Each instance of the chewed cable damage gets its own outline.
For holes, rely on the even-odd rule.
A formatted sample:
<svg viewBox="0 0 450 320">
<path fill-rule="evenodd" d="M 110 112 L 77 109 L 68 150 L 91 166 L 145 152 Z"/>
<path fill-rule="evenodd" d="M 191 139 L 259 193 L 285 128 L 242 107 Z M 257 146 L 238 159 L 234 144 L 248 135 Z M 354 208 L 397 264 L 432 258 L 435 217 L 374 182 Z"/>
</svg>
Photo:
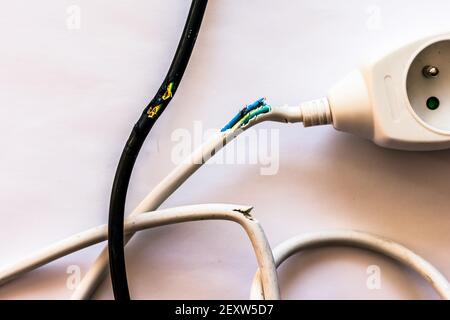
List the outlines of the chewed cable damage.
<svg viewBox="0 0 450 320">
<path fill-rule="evenodd" d="M 271 111 L 271 106 L 266 103 L 265 98 L 261 98 L 256 101 L 249 105 L 248 105 L 241 110 L 222 128 L 221 133 L 231 129 L 235 130 L 246 125 L 251 120 L 261 114 L 267 113 Z"/>
</svg>

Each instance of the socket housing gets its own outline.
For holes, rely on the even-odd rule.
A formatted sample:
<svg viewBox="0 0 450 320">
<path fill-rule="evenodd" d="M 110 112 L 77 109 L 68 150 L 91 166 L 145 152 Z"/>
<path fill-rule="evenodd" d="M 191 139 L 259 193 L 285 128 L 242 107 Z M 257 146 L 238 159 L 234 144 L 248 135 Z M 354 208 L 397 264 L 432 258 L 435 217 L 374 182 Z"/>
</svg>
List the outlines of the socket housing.
<svg viewBox="0 0 450 320">
<path fill-rule="evenodd" d="M 428 37 L 405 46 L 387 55 L 383 58 L 373 63 L 368 64 L 353 72 L 333 87 L 327 96 L 331 110 L 334 127 L 339 130 L 352 133 L 371 140 L 383 147 L 406 150 L 433 150 L 450 148 L 450 34 Z"/>
</svg>

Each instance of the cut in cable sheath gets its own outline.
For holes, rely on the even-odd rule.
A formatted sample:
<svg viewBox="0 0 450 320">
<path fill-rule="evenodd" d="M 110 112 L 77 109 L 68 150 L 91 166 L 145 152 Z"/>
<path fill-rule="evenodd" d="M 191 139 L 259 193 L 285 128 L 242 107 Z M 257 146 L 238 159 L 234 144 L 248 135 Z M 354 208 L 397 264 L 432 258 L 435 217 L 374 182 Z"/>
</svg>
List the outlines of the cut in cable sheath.
<svg viewBox="0 0 450 320">
<path fill-rule="evenodd" d="M 196 217 L 187 215 L 181 220 L 186 221 L 195 220 L 205 213 L 205 209 L 212 210 L 214 205 L 193 206 L 171 209 L 150 213 L 142 213 L 145 207 L 157 206 L 194 172 L 214 153 L 244 130 L 260 122 L 269 120 L 283 122 L 300 122 L 303 118 L 300 107 L 277 107 L 270 109 L 267 113 L 259 114 L 237 130 L 228 130 L 219 134 L 192 154 L 190 158 L 175 169 L 149 194 L 133 212 L 127 220 L 125 227 L 128 236 L 142 227 L 157 226 L 152 223 L 148 224 L 150 220 L 159 221 L 163 220 L 167 222 L 178 220 L 180 216 L 179 210 L 198 210 Z M 427 262 L 407 249 L 388 240 L 360 232 L 350 231 L 328 231 L 296 237 L 286 242 L 275 250 L 277 266 L 297 250 L 304 248 L 323 245 L 340 245 L 345 244 L 368 248 L 394 257 L 399 256 L 398 260 L 410 266 L 420 274 L 429 279 L 444 299 L 449 297 L 449 284 L 443 275 Z M 100 240 L 105 231 L 105 226 L 100 228 L 92 229 L 57 243 L 34 255 L 10 267 L 0 271 L 0 284 L 5 282 L 20 274 L 28 271 L 63 255 L 91 244 L 92 239 Z M 276 290 L 269 294 L 265 288 L 277 288 L 274 277 L 267 276 L 262 268 L 262 275 L 255 279 L 257 297 L 272 299 L 276 298 Z M 107 262 L 104 251 L 88 274 L 88 284 L 98 284 L 97 272 L 103 268 Z M 258 259 L 258 252 L 261 256 L 261 250 L 270 250 L 266 244 L 265 249 L 260 246 L 255 247 L 255 243 L 252 241 Z M 234 207 L 236 213 L 249 212 L 245 209 Z M 248 217 L 244 214 L 239 214 L 239 218 Z M 208 212 L 209 218 L 217 219 L 217 215 L 213 218 Z M 273 272 L 272 268 L 268 268 L 269 274 Z M 172 210 L 179 211 L 173 216 Z M 261 291 L 260 280 L 264 283 Z M 248 228 L 245 229 L 251 238 Z M 140 226 L 137 230 L 132 226 Z M 261 240 L 260 244 L 268 243 Z M 272 281 L 267 284 L 268 278 Z"/>
<path fill-rule="evenodd" d="M 259 123 L 266 121 L 273 121 L 285 123 L 292 123 L 301 122 L 303 118 L 300 107 L 273 107 L 268 113 L 259 115 L 251 120 L 246 126 L 237 130 L 228 130 L 224 132 L 219 132 L 197 149 L 186 159 L 172 170 L 140 203 L 131 213 L 130 216 L 138 215 L 144 212 L 156 210 L 172 193 L 195 172 L 214 154 L 215 154 L 228 143 L 244 131 Z M 89 299 L 92 295 L 105 276 L 108 263 L 108 250 L 104 249 L 94 263 L 77 287 L 71 297 L 71 299 L 76 300 Z M 127 241 L 134 235 L 129 233 L 124 240 Z"/>
<path fill-rule="evenodd" d="M 276 269 L 271 249 L 264 231 L 257 220 L 253 219 L 250 212 L 253 207 L 228 204 L 202 204 L 172 208 L 144 213 L 130 217 L 125 220 L 125 230 L 127 234 L 133 232 L 161 226 L 194 221 L 215 220 L 226 220 L 238 223 L 246 232 L 252 244 L 258 265 L 262 272 L 261 278 L 264 294 L 267 299 L 279 299 L 279 292 Z M 0 269 L 0 286 L 23 274 L 53 261 L 64 256 L 105 240 L 107 236 L 107 225 L 102 225 L 77 234 L 55 243 L 8 267 Z"/>
</svg>

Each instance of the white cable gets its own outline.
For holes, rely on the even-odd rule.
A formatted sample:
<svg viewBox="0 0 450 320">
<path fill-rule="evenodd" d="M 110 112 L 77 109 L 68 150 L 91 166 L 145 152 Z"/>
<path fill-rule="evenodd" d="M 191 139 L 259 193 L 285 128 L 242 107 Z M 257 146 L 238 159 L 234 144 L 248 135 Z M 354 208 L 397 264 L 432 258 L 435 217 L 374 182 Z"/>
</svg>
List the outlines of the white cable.
<svg viewBox="0 0 450 320">
<path fill-rule="evenodd" d="M 173 208 L 144 213 L 125 219 L 125 233 L 130 233 L 160 226 L 191 221 L 208 220 L 228 220 L 238 223 L 243 227 L 251 241 L 259 267 L 262 271 L 262 285 L 265 297 L 269 299 L 280 299 L 276 269 L 271 249 L 264 232 L 259 223 L 250 215 L 251 207 L 245 206 L 218 204 L 206 204 Z M 107 226 L 103 225 L 85 231 L 53 244 L 17 263 L 0 271 L 0 285 L 5 283 L 22 274 L 30 271 L 59 258 L 107 239 Z"/>
<path fill-rule="evenodd" d="M 242 132 L 254 125 L 263 121 L 292 122 L 302 122 L 302 117 L 301 106 L 296 107 L 277 107 L 273 108 L 267 113 L 259 115 L 243 127 L 236 129 L 218 133 L 194 152 L 184 161 L 170 172 L 144 199 L 132 212 L 129 216 L 134 216 L 143 212 L 156 210 L 169 196 L 210 158 L 229 142 Z M 95 262 L 76 289 L 71 298 L 72 299 L 89 299 L 92 295 L 107 273 L 108 259 L 108 252 L 106 247 L 98 257 Z M 125 244 L 129 241 L 133 234 L 131 233 L 125 238 Z"/>
<path fill-rule="evenodd" d="M 291 255 L 300 250 L 315 247 L 343 245 L 364 248 L 390 256 L 415 270 L 430 282 L 443 298 L 450 299 L 450 291 L 448 281 L 432 265 L 403 246 L 366 233 L 351 231 L 341 231 L 325 232 L 303 235 L 287 241 L 275 249 L 275 264 L 263 230 L 248 214 L 250 207 L 218 207 L 212 210 L 212 205 L 193 206 L 143 213 L 147 211 L 154 210 L 211 157 L 230 141 L 245 130 L 256 124 L 264 121 L 297 122 L 305 121 L 312 124 L 327 124 L 330 118 L 326 104 L 319 108 L 317 102 L 305 106 L 272 108 L 269 113 L 261 114 L 243 126 L 219 133 L 198 149 L 185 161 L 174 169 L 171 173 L 154 188 L 125 221 L 127 242 L 136 231 L 149 227 L 186 221 L 210 219 L 223 219 L 238 222 L 245 228 L 252 242 L 260 268 L 255 276 L 252 287 L 251 299 L 279 299 L 279 293 L 275 265 L 278 266 Z M 8 269 L 0 272 L 0 285 L 19 274 L 33 269 L 66 254 L 106 239 L 107 226 L 92 229 L 60 242 Z M 71 299 L 85 299 L 90 297 L 106 273 L 108 260 L 107 250 L 103 250 L 93 266 L 77 288 Z M 253 220 L 254 224 L 246 223 Z"/>
<path fill-rule="evenodd" d="M 326 231 L 304 234 L 290 239 L 282 243 L 274 249 L 274 254 L 275 262 L 277 267 L 295 253 L 311 248 L 316 248 L 336 246 L 342 246 L 355 247 L 370 250 L 376 252 L 394 259 L 415 271 L 428 281 L 443 299 L 450 300 L 450 285 L 446 278 L 434 267 L 428 262 L 413 252 L 401 245 L 390 240 L 363 232 L 348 230 L 337 230 L 335 231 Z M 261 287 L 259 272 L 258 270 L 253 280 L 250 296 L 251 299 L 256 300 L 264 299 L 264 294 Z"/>
</svg>

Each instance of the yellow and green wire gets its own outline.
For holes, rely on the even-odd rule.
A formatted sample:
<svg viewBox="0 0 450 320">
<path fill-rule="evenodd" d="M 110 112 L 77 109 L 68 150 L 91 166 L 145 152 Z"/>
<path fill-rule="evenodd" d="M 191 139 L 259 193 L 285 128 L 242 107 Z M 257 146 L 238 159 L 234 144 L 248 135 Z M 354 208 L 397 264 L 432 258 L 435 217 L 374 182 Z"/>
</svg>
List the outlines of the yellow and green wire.
<svg viewBox="0 0 450 320">
<path fill-rule="evenodd" d="M 234 130 L 246 125 L 249 121 L 261 114 L 268 113 L 271 109 L 270 105 L 266 104 L 265 99 L 266 98 L 262 98 L 249 105 L 244 108 L 237 114 L 223 127 L 221 131 L 223 132 L 230 129 Z"/>
</svg>

